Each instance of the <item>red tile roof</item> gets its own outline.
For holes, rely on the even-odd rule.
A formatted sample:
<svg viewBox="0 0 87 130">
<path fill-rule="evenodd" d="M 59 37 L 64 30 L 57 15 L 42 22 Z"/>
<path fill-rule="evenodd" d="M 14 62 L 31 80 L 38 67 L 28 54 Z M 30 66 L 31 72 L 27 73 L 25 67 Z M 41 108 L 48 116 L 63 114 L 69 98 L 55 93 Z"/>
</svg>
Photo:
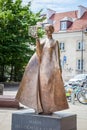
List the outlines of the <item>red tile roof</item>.
<svg viewBox="0 0 87 130">
<path fill-rule="evenodd" d="M 56 13 L 53 15 L 52 15 L 50 19 L 52 19 L 54 21 L 54 25 L 55 31 L 56 33 L 60 31 L 60 20 L 61 20 L 66 17 L 70 17 L 70 18 L 74 19 L 74 21 L 72 25 L 70 25 L 72 26 L 67 29 L 68 33 L 69 32 L 82 30 L 83 27 L 87 27 L 87 11 L 85 12 L 83 16 L 79 19 L 78 18 L 78 11 L 76 10 L 77 11 L 72 11 L 60 13 Z"/>
</svg>

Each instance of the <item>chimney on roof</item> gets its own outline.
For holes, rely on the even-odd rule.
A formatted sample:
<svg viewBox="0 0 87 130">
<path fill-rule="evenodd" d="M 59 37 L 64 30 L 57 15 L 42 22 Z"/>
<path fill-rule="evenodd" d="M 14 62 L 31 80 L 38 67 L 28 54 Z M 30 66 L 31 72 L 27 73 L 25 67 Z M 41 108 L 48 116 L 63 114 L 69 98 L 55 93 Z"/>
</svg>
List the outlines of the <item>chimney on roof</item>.
<svg viewBox="0 0 87 130">
<path fill-rule="evenodd" d="M 81 5 L 79 5 L 78 8 L 78 18 L 81 18 L 83 14 L 87 11 L 87 7 L 85 7 Z"/>
</svg>

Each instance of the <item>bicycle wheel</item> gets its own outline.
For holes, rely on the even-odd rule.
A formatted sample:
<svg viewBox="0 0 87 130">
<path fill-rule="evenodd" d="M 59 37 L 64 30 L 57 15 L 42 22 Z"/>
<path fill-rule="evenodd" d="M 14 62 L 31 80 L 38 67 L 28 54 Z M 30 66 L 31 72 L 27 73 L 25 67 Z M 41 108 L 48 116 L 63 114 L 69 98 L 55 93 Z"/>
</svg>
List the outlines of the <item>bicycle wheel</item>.
<svg viewBox="0 0 87 130">
<path fill-rule="evenodd" d="M 77 99 L 80 103 L 85 104 L 87 105 L 87 90 L 84 89 L 82 90 L 77 93 Z"/>
</svg>

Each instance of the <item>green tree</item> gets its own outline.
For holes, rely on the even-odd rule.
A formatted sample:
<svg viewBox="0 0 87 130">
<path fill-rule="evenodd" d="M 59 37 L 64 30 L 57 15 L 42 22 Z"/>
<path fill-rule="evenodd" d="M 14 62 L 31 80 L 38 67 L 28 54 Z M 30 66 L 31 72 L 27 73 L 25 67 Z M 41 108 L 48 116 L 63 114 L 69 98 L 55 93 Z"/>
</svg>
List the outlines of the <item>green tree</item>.
<svg viewBox="0 0 87 130">
<path fill-rule="evenodd" d="M 44 19 L 40 17 L 41 11 L 40 11 L 37 13 L 36 14 L 32 12 L 30 8 L 31 6 L 31 2 L 30 2 L 25 6 L 22 5 L 22 0 L 0 0 L 0 81 L 4 81 L 6 80 L 6 76 L 9 76 L 9 80 L 19 81 L 21 78 L 25 67 L 27 63 L 34 51 L 34 50 L 31 49 L 31 46 L 33 46 L 35 42 L 35 39 L 30 36 L 28 36 L 28 30 L 29 26 L 36 25 L 37 22 L 39 21 L 39 22 L 43 20 Z"/>
</svg>

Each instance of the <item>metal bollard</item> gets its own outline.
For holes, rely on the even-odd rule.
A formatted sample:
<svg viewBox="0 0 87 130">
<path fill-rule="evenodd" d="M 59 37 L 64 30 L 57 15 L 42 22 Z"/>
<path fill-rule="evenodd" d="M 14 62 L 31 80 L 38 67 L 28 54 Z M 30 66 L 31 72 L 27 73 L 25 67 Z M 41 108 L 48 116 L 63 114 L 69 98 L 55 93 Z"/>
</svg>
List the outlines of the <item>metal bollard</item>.
<svg viewBox="0 0 87 130">
<path fill-rule="evenodd" d="M 74 89 L 71 94 L 71 103 L 74 104 L 75 104 L 75 96 Z"/>
<path fill-rule="evenodd" d="M 0 95 L 3 95 L 4 84 L 0 84 Z"/>
</svg>

